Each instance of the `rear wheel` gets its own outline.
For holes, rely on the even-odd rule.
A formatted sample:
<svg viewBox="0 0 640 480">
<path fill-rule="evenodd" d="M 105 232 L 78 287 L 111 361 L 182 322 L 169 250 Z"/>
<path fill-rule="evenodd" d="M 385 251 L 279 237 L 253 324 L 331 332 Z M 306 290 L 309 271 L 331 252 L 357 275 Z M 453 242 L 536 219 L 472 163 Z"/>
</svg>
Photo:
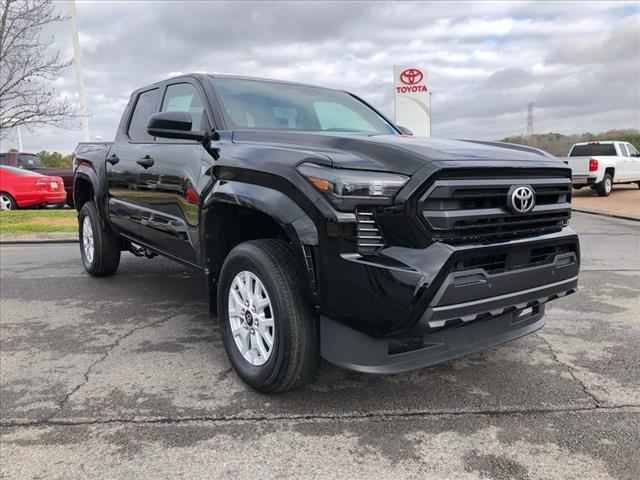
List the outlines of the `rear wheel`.
<svg viewBox="0 0 640 480">
<path fill-rule="evenodd" d="M 603 180 L 596 185 L 596 190 L 599 196 L 609 196 L 613 188 L 613 178 L 610 173 L 605 173 Z"/>
<path fill-rule="evenodd" d="M 4 192 L 0 192 L 0 210 L 13 210 L 17 208 L 17 205 L 14 198 L 8 193 Z"/>
<path fill-rule="evenodd" d="M 121 244 L 119 236 L 114 233 L 103 228 L 95 206 L 92 202 L 87 202 L 83 206 L 79 214 L 79 226 L 80 246 L 82 262 L 86 271 L 93 276 L 107 276 L 116 272 L 119 265 L 121 250 Z"/>
<path fill-rule="evenodd" d="M 263 392 L 280 392 L 294 389 L 314 380 L 318 368 L 319 360 L 319 346 L 317 321 L 303 291 L 301 272 L 294 253 L 284 241 L 267 239 L 246 242 L 239 245 L 230 252 L 222 268 L 218 290 L 218 309 L 225 348 L 233 367 L 242 380 L 252 387 Z"/>
</svg>

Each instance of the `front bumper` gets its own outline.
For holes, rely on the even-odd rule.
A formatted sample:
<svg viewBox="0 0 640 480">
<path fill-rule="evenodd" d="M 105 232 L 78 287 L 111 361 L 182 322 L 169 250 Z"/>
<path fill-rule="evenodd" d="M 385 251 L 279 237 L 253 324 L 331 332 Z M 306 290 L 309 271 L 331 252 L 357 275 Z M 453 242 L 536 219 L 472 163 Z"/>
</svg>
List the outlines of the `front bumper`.
<svg viewBox="0 0 640 480">
<path fill-rule="evenodd" d="M 448 361 L 472 353 L 484 350 L 534 332 L 544 326 L 544 306 L 540 305 L 527 314 L 514 310 L 495 317 L 477 321 L 461 327 L 443 329 L 424 336 L 420 344 L 414 339 L 405 341 L 405 345 L 414 345 L 419 347 L 408 351 L 394 353 L 394 346 L 399 340 L 387 339 L 378 339 L 368 336 L 325 317 L 321 317 L 321 348 L 322 356 L 332 363 L 347 369 L 369 373 L 386 374 L 398 373 L 425 367 Z"/>
<path fill-rule="evenodd" d="M 342 299 L 339 318 L 326 311 L 321 320 L 321 352 L 324 358 L 337 365 L 364 372 L 393 373 L 428 366 L 491 347 L 533 332 L 543 326 L 544 307 L 547 302 L 574 292 L 577 287 L 579 264 L 579 247 L 577 235 L 566 227 L 563 231 L 531 239 L 516 240 L 497 245 L 481 245 L 458 247 L 437 243 L 423 250 L 392 247 L 381 250 L 379 259 L 343 255 L 343 260 L 349 263 L 351 278 L 342 271 L 342 282 L 336 277 L 334 296 L 348 291 L 349 301 Z M 504 257 L 505 267 L 501 269 L 483 267 L 459 269 L 461 265 L 484 256 L 494 259 Z M 549 260 L 526 265 L 533 252 L 550 251 Z"/>
</svg>

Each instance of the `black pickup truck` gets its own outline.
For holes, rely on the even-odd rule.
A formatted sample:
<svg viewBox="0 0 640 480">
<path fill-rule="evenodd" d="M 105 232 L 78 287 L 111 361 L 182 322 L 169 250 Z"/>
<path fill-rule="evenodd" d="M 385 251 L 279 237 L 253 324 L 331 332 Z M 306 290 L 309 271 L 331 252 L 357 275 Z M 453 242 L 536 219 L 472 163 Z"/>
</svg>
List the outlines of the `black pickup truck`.
<svg viewBox="0 0 640 480">
<path fill-rule="evenodd" d="M 286 391 L 313 380 L 321 356 L 344 368 L 373 373 L 393 373 L 432 365 L 518 338 L 542 328 L 546 302 L 576 291 L 579 268 L 579 241 L 569 226 L 572 171 L 556 158 L 535 148 L 500 143 L 417 138 L 406 134 L 363 100 L 347 92 L 292 83 L 231 76 L 192 74 L 166 80 L 135 90 L 124 112 L 113 143 L 81 143 L 75 151 L 74 201 L 79 213 L 82 263 L 91 276 L 112 275 L 118 267 L 122 250 L 150 257 L 159 254 L 201 270 L 207 275 L 210 310 L 219 317 L 226 351 L 236 372 L 248 385 L 265 392 Z"/>
</svg>

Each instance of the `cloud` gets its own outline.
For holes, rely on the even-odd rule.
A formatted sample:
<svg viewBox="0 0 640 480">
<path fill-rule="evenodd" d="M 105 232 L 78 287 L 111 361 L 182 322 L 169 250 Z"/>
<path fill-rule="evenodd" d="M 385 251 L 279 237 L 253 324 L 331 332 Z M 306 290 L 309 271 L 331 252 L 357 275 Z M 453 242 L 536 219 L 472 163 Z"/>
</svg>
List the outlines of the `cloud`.
<svg viewBox="0 0 640 480">
<path fill-rule="evenodd" d="M 433 92 L 433 135 L 458 138 L 496 139 L 524 132 L 527 102 L 536 102 L 535 131 L 581 132 L 640 126 L 640 92 L 637 80 L 640 76 L 640 9 L 632 2 L 432 2 L 228 2 L 99 2 L 77 2 L 78 19 L 92 134 L 107 139 L 112 138 L 131 90 L 181 72 L 204 71 L 285 79 L 350 90 L 391 116 L 393 110 L 392 71 L 393 64 L 419 64 L 429 69 L 428 82 Z M 79 131 L 42 128 L 23 134 L 26 149 L 71 151 L 81 136 Z M 57 48 L 69 56 L 73 53 L 68 22 L 51 30 Z M 75 77 L 72 69 L 54 83 L 59 92 L 75 95 Z M 65 12 L 68 6 L 61 2 L 58 7 Z"/>
</svg>

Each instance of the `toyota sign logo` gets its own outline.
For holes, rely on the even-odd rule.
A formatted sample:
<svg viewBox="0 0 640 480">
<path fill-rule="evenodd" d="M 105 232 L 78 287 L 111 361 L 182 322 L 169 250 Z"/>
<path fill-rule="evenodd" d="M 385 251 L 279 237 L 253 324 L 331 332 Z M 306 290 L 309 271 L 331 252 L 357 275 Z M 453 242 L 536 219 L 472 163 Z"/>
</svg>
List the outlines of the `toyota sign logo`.
<svg viewBox="0 0 640 480">
<path fill-rule="evenodd" d="M 409 85 L 413 85 L 417 84 L 422 81 L 423 75 L 421 71 L 415 68 L 409 68 L 404 70 L 400 74 L 400 80 L 405 84 Z"/>
<path fill-rule="evenodd" d="M 508 205 L 513 212 L 520 214 L 525 214 L 531 212 L 535 205 L 535 194 L 533 190 L 530 186 L 512 186 L 508 195 Z"/>
</svg>

